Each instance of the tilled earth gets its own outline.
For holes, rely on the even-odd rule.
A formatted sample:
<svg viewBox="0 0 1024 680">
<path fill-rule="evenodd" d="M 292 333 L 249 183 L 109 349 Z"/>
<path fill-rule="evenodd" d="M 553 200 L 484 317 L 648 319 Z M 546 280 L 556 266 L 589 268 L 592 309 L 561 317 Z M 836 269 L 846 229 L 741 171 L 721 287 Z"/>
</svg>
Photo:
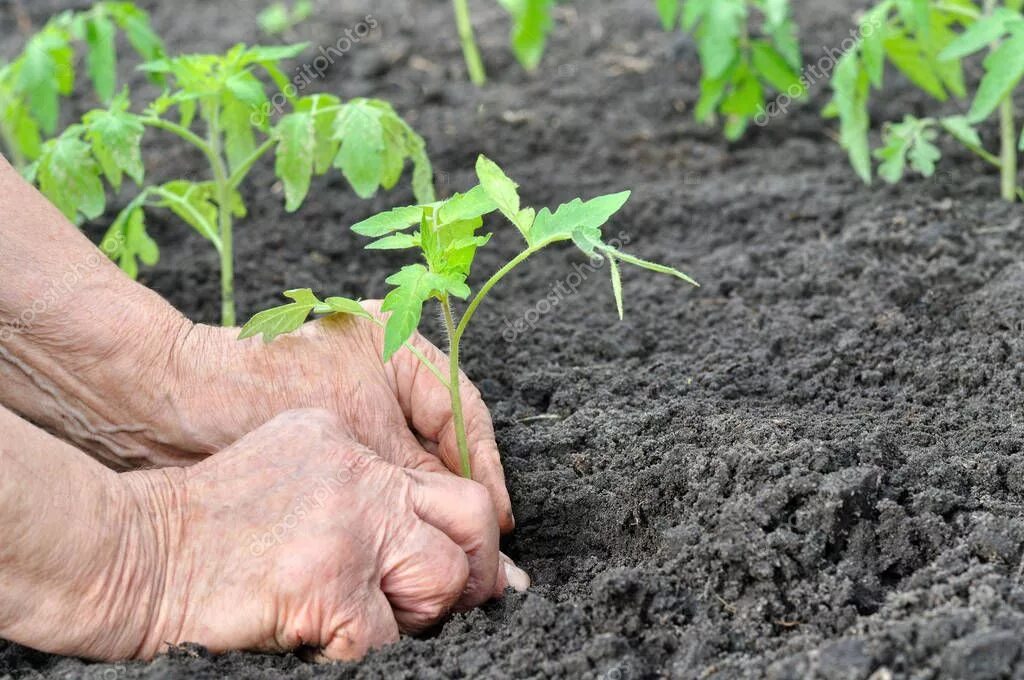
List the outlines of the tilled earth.
<svg viewBox="0 0 1024 680">
<path fill-rule="evenodd" d="M 443 194 L 469 187 L 475 155 L 483 151 L 503 164 L 537 205 L 632 187 L 635 197 L 611 228 L 639 254 L 680 266 L 705 284 L 697 291 L 639 271 L 624 272 L 628 317 L 618 323 L 606 274 L 567 250 L 543 255 L 497 289 L 468 340 L 466 367 L 492 406 L 519 526 L 504 548 L 535 577 L 533 590 L 451 620 L 431 639 L 408 639 L 357 664 L 316 667 L 294 658 L 234 653 L 217 659 L 190 647 L 147 664 L 91 665 L 0 643 L 0 678 L 554 677 L 605 678 L 1024 678 L 1024 398 L 1024 212 L 998 200 L 996 177 L 952 146 L 938 176 L 893 187 L 860 185 L 819 112 L 829 96 L 825 83 L 815 84 L 812 100 L 730 147 L 717 132 L 691 122 L 699 75 L 692 41 L 662 32 L 648 0 L 595 0 L 563 6 L 545 65 L 533 76 L 522 73 L 505 48 L 507 24 L 499 8 L 483 5 L 475 18 L 493 82 L 481 92 L 466 84 L 448 2 L 401 0 L 385 4 L 319 0 L 316 21 L 298 27 L 293 38 L 328 46 L 371 13 L 380 27 L 352 48 L 315 87 L 345 96 L 387 97 L 427 139 Z M 250 181 L 251 217 L 237 229 L 242 315 L 270 306 L 284 288 L 311 286 L 322 292 L 379 297 L 402 255 L 364 254 L 346 226 L 380 209 L 411 200 L 405 188 L 362 203 L 336 178 L 318 182 L 301 213 L 285 215 L 280 188 L 265 168 Z M 217 319 L 215 257 L 202 239 L 169 218 L 152 227 L 164 258 L 142 278 L 198 321 Z M 181 51 L 223 50 L 235 41 L 257 42 L 256 2 L 146 2 L 170 45 Z M 842 43 L 862 2 L 796 1 L 809 61 Z M 930 111 L 930 102 L 896 76 L 872 106 L 877 122 Z M 153 135 L 148 150 L 161 177 L 194 176 L 202 165 L 175 142 Z M 490 272 L 515 251 L 514 238 L 505 231 L 476 269 Z M 0 13 L 6 55 L 20 45 L 10 8 Z M 36 22 L 73 3 L 44 0 L 29 6 Z"/>
</svg>

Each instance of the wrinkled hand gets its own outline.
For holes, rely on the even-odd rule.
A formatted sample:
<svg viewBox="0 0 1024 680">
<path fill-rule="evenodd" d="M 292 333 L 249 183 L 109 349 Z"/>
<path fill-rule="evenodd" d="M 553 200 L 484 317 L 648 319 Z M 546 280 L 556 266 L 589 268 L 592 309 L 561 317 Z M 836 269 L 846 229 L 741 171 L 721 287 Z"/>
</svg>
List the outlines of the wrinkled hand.
<svg viewBox="0 0 1024 680">
<path fill-rule="evenodd" d="M 275 652 L 311 647 L 329 659 L 355 659 L 398 638 L 399 631 L 418 632 L 434 624 L 450 610 L 472 608 L 500 594 L 509 581 L 523 589 L 525 574 L 507 566 L 498 551 L 499 531 L 487 491 L 479 484 L 450 475 L 404 470 L 385 461 L 360 444 L 337 416 L 322 410 L 290 412 L 277 417 L 221 453 L 189 468 L 129 473 L 121 476 L 135 493 L 155 536 L 164 536 L 165 553 L 152 564 L 165 586 L 157 598 L 160 612 L 138 655 L 151 658 L 166 643 L 197 642 L 216 652 L 239 649 Z"/>
<path fill-rule="evenodd" d="M 335 413 L 358 441 L 391 462 L 408 469 L 436 472 L 447 470 L 458 474 L 459 456 L 448 391 L 408 349 L 400 350 L 387 365 L 382 360 L 383 330 L 368 321 L 343 317 L 333 317 L 310 323 L 293 335 L 283 336 L 268 345 L 257 339 L 237 341 L 237 330 L 197 327 L 177 347 L 178 379 L 182 381 L 179 403 L 157 405 L 153 410 L 166 420 L 155 428 L 173 450 L 206 455 L 226 446 L 285 410 L 321 407 Z M 474 478 L 488 489 L 501 530 L 508 533 L 515 525 L 490 415 L 477 388 L 463 375 L 461 390 Z M 447 357 L 418 333 L 412 342 L 446 374 L 449 365 Z M 366 302 L 366 309 L 379 314 L 379 302 Z"/>
</svg>

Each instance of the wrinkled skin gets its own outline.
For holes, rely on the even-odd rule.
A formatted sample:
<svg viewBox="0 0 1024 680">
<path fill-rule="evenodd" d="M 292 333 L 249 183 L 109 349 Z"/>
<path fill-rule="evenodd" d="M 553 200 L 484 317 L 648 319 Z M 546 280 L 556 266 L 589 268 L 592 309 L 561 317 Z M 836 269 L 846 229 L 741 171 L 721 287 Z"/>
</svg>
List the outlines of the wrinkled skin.
<svg viewBox="0 0 1024 680">
<path fill-rule="evenodd" d="M 325 410 L 286 412 L 204 463 L 167 473 L 147 471 L 122 475 L 145 501 L 173 511 L 152 514 L 163 522 L 157 532 L 169 536 L 166 587 L 161 598 L 163 618 L 149 635 L 142 656 L 148 656 L 164 642 L 195 641 L 216 652 L 239 649 L 279 652 L 310 647 L 327 659 L 358 659 L 369 650 L 397 640 L 400 632 L 419 633 L 454 609 L 469 609 L 501 594 L 508 582 L 498 550 L 499 532 L 488 493 L 481 485 L 446 474 L 404 470 L 388 463 L 357 442 L 339 419 Z M 165 479 L 154 486 L 146 476 L 160 474 Z"/>
</svg>

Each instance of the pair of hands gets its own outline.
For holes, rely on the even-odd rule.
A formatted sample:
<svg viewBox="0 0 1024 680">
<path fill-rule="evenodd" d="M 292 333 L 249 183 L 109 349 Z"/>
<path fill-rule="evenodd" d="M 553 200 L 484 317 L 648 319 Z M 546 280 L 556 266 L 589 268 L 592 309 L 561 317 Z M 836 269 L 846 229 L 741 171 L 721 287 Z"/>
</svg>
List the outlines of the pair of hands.
<svg viewBox="0 0 1024 680">
<path fill-rule="evenodd" d="M 145 550 L 167 565 L 153 591 L 161 612 L 133 655 L 148 658 L 169 642 L 197 642 L 217 652 L 238 649 L 273 651 L 313 648 L 325 659 L 354 659 L 397 639 L 400 632 L 422 632 L 453 610 L 467 610 L 501 594 L 507 585 L 524 591 L 530 579 L 499 551 L 499 535 L 515 526 L 490 417 L 478 391 L 465 379 L 462 388 L 475 482 L 458 477 L 458 453 L 447 390 L 405 349 L 385 365 L 381 359 L 381 330 L 372 324 L 348 318 L 328 318 L 268 346 L 255 341 L 237 342 L 236 331 L 195 326 L 183 333 L 172 358 L 175 404 L 148 404 L 151 425 L 140 432 L 140 447 L 156 447 L 185 464 L 210 451 L 218 452 L 193 466 L 127 473 L 120 476 L 148 528 L 139 533 L 162 537 Z M 416 345 L 441 368 L 448 366 L 445 355 L 419 336 Z"/>
</svg>

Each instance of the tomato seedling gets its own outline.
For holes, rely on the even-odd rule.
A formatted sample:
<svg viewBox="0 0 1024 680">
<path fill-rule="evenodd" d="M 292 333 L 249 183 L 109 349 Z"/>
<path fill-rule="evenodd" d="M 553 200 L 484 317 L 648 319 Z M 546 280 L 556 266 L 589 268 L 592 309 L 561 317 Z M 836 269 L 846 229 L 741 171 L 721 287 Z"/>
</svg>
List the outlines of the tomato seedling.
<svg viewBox="0 0 1024 680">
<path fill-rule="evenodd" d="M 105 105 L 112 101 L 117 91 L 117 65 L 116 34 L 119 29 L 143 60 L 150 61 L 164 57 L 164 44 L 152 30 L 148 14 L 129 2 L 99 2 L 89 9 L 78 12 L 66 11 L 53 18 L 29 39 L 23 51 L 10 63 L 0 67 L 0 136 L 14 166 L 22 170 L 40 155 L 43 138 L 55 135 L 60 117 L 60 98 L 73 93 L 76 77 L 76 45 L 84 42 L 86 70 L 98 100 Z"/>
<path fill-rule="evenodd" d="M 942 151 L 933 143 L 942 130 L 1001 172 L 1001 196 L 1011 202 L 1024 195 L 1018 184 L 1018 150 L 1024 150 L 1024 137 L 1017 138 L 1013 95 L 1024 76 L 1024 0 L 1008 0 L 1002 4 L 989 0 L 981 7 L 969 0 L 916 0 L 912 2 L 885 0 L 863 15 L 858 43 L 839 60 L 832 81 L 834 97 L 825 114 L 840 119 L 840 141 L 858 175 L 870 185 L 874 171 L 872 157 L 880 161 L 879 174 L 887 182 L 897 182 L 904 176 L 907 165 L 928 178 L 934 173 Z M 890 62 L 913 84 L 940 102 L 969 97 L 962 61 L 971 54 L 987 50 L 983 77 L 965 115 L 920 118 L 907 115 L 902 122 L 885 125 L 882 147 L 872 152 L 869 137 L 870 124 L 869 109 L 871 91 L 884 89 L 885 62 Z M 998 112 L 1001 149 L 995 154 L 987 150 L 976 127 Z"/>
<path fill-rule="evenodd" d="M 803 63 L 795 24 L 792 19 L 788 0 L 655 0 L 666 31 L 680 26 L 695 37 L 702 69 L 700 84 L 701 94 L 695 109 L 695 118 L 702 123 L 712 123 L 719 114 L 724 117 L 724 135 L 731 141 L 739 139 L 747 130 L 751 121 L 765 110 L 767 90 L 773 89 L 796 100 L 805 98 L 808 84 L 802 75 Z M 760 33 L 752 30 L 754 16 L 760 14 Z"/>
<path fill-rule="evenodd" d="M 511 38 L 511 45 L 516 58 L 526 70 L 533 71 L 539 66 L 552 25 L 552 10 L 556 0 L 498 0 L 499 4 L 507 11 L 512 21 Z M 474 33 L 468 0 L 452 0 L 457 29 L 464 58 L 471 81 L 478 86 L 484 85 L 488 79 Z"/>
<path fill-rule="evenodd" d="M 370 198 L 381 188 L 390 189 L 398 183 L 408 159 L 414 166 L 412 182 L 417 201 L 434 201 L 432 171 L 422 138 L 384 101 L 357 98 L 346 102 L 326 93 L 298 97 L 297 89 L 281 70 L 280 61 L 297 56 L 306 46 L 252 47 L 238 45 L 223 55 L 186 55 L 147 63 L 141 67 L 174 85 L 140 114 L 131 113 L 127 93 L 118 96 L 108 109 L 93 111 L 59 137 L 43 145 L 40 159 L 29 171 L 42 190 L 71 220 L 96 218 L 105 211 L 106 201 L 102 177 L 117 191 L 125 174 L 143 189 L 117 216 L 104 240 L 124 270 L 134 276 L 140 261 L 151 266 L 158 257 L 157 246 L 145 232 L 145 209 L 167 208 L 210 241 L 219 253 L 223 325 L 235 325 L 233 222 L 247 215 L 246 203 L 239 189 L 258 160 L 272 149 L 276 151 L 275 173 L 283 184 L 287 211 L 296 211 L 306 198 L 312 177 L 338 167 L 359 197 Z M 141 143 L 147 127 L 169 132 L 196 148 L 206 160 L 210 174 L 209 180 L 178 179 L 158 186 L 145 186 Z M 280 91 L 269 100 L 260 73 L 270 78 Z M 281 117 L 274 123 L 272 102 L 280 98 Z M 176 120 L 167 114 L 176 108 Z"/>
<path fill-rule="evenodd" d="M 578 198 L 551 211 L 522 207 L 518 187 L 495 163 L 482 155 L 475 166 L 479 184 L 464 194 L 457 194 L 448 200 L 400 208 L 379 214 L 351 227 L 357 234 L 376 239 L 366 247 L 375 250 L 411 249 L 419 252 L 424 261 L 406 266 L 385 280 L 395 288 L 385 296 L 381 310 L 389 315 L 384 322 L 363 308 L 358 301 L 340 297 L 318 298 L 310 289 L 286 291 L 291 303 L 256 314 L 242 329 L 240 339 L 261 335 L 266 342 L 299 329 L 311 314 L 347 314 L 376 324 L 384 329 L 383 360 L 388 362 L 403 346 L 413 353 L 449 391 L 463 476 L 472 476 L 459 385 L 461 342 L 468 326 L 488 293 L 508 274 L 534 254 L 555 243 L 571 241 L 588 257 L 607 260 L 619 318 L 623 317 L 623 299 L 619 263 L 630 264 L 678 278 L 695 286 L 695 281 L 679 270 L 629 255 L 604 242 L 601 228 L 621 209 L 631 194 L 627 191 L 583 201 Z M 480 235 L 484 216 L 499 211 L 518 231 L 525 244 L 521 252 L 499 269 L 474 293 L 467 281 L 477 250 L 488 243 L 492 234 Z M 419 326 L 425 303 L 433 298 L 440 306 L 447 335 L 450 365 L 447 375 L 421 353 L 409 342 Z M 456 317 L 453 300 L 469 301 L 460 319 Z"/>
<path fill-rule="evenodd" d="M 257 21 L 262 31 L 266 34 L 272 36 L 284 34 L 290 32 L 298 25 L 310 18 L 314 9 L 311 0 L 299 0 L 291 7 L 282 2 L 272 4 L 257 15 Z"/>
</svg>

